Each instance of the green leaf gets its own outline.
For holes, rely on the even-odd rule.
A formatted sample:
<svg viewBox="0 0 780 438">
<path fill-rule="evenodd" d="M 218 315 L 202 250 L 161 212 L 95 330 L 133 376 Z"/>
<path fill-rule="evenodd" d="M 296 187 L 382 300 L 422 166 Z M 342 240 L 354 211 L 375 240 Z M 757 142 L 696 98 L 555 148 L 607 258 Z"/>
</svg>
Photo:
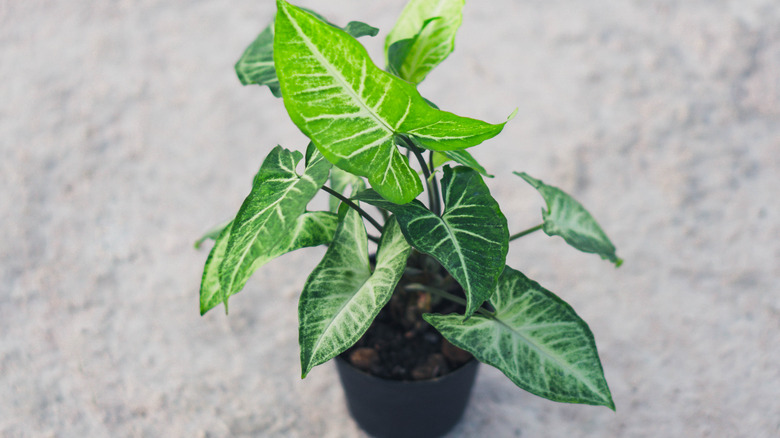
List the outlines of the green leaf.
<svg viewBox="0 0 780 438">
<path fill-rule="evenodd" d="M 366 189 L 366 185 L 363 178 L 337 168 L 333 168 L 331 171 L 330 181 L 331 181 L 330 187 L 334 190 L 348 198 L 358 193 L 358 192 Z M 332 195 L 329 200 L 330 210 L 334 212 L 338 211 L 338 207 L 341 201 Z M 351 188 L 348 194 L 347 192 L 347 188 Z"/>
<path fill-rule="evenodd" d="M 514 172 L 539 191 L 546 203 L 547 209 L 542 211 L 544 221 L 542 230 L 549 236 L 561 236 L 569 245 L 583 252 L 599 254 L 603 259 L 610 261 L 619 267 L 624 261 L 617 257 L 615 247 L 590 213 L 577 201 L 569 195 L 558 188 L 544 184 L 541 180 L 535 179 L 525 173 Z"/>
<path fill-rule="evenodd" d="M 204 315 L 207 311 L 224 302 L 227 313 L 227 302 L 220 286 L 219 279 L 219 267 L 224 259 L 230 233 L 230 226 L 226 226 L 221 231 L 215 240 L 215 243 L 210 252 L 207 258 L 202 276 L 200 291 L 200 314 Z"/>
<path fill-rule="evenodd" d="M 363 36 L 369 36 L 373 37 L 377 35 L 379 31 L 379 29 L 362 22 L 356 21 L 350 21 L 343 29 L 344 31 L 355 38 L 359 38 Z"/>
<path fill-rule="evenodd" d="M 286 232 L 274 248 L 254 260 L 248 273 L 250 275 L 263 265 L 280 256 L 298 249 L 331 243 L 338 224 L 338 218 L 335 214 L 328 212 L 305 212 L 297 218 L 294 227 Z M 227 299 L 219 283 L 219 267 L 224 260 L 229 239 L 231 226 L 224 228 L 217 238 L 214 246 L 207 259 L 203 275 L 200 292 L 200 311 L 202 315 L 220 303 L 224 303 L 227 312 Z"/>
<path fill-rule="evenodd" d="M 466 318 L 470 317 L 494 292 L 498 278 L 504 268 L 508 246 L 509 237 L 506 219 L 478 173 L 470 168 L 445 166 L 442 180 L 445 208 L 442 217 L 437 216 L 416 200 L 404 205 L 396 205 L 386 201 L 370 190 L 360 193 L 354 198 L 385 209 L 394 213 L 406 238 L 413 247 L 439 261 L 464 289 L 467 299 Z"/>
<path fill-rule="evenodd" d="M 435 152 L 433 160 L 435 169 L 450 161 L 454 161 L 459 164 L 474 169 L 482 175 L 486 177 L 492 178 L 495 176 L 488 174 L 484 167 L 479 164 L 467 150 L 457 150 L 451 151 Z"/>
<path fill-rule="evenodd" d="M 500 279 L 496 292 L 490 300 L 495 312 L 478 313 L 464 323 L 458 315 L 424 314 L 424 319 L 435 327 L 451 343 L 471 353 L 480 361 L 498 368 L 518 386 L 532 393 L 554 401 L 607 406 L 614 410 L 614 403 L 605 378 L 592 333 L 587 325 L 568 304 L 521 273 L 507 266 Z"/>
<path fill-rule="evenodd" d="M 317 152 L 300 176 L 295 173 L 296 166 L 303 156 L 299 151 L 292 152 L 277 145 L 267 156 L 253 182 L 253 188 L 241 207 L 232 225 L 225 259 L 220 268 L 220 281 L 224 294 L 225 301 L 240 290 L 257 267 L 256 265 L 267 257 L 269 253 L 288 237 L 287 235 L 297 224 L 296 220 L 305 210 L 306 206 L 327 179 L 331 165 Z"/>
<path fill-rule="evenodd" d="M 408 81 L 412 82 L 402 71 L 404 64 L 411 51 L 415 48 L 415 44 L 421 36 L 425 29 L 432 21 L 439 20 L 439 16 L 424 21 L 422 26 L 414 37 L 403 39 L 396 41 L 389 46 L 386 51 L 387 63 L 387 70 L 397 76 Z M 430 106 L 437 108 L 434 104 Z M 431 103 L 426 99 L 429 104 Z"/>
<path fill-rule="evenodd" d="M 372 274 L 369 265 L 366 229 L 358 213 L 350 209 L 341 223 L 331 245 L 320 263 L 309 276 L 299 301 L 299 340 L 301 352 L 302 377 L 306 376 L 313 367 L 329 360 L 352 346 L 365 332 L 381 309 L 389 300 L 403 272 L 411 249 L 401 232 L 395 220 L 391 218 L 386 225 L 379 247 L 376 268 Z"/>
<path fill-rule="evenodd" d="M 494 125 L 435 109 L 426 103 L 413 85 L 375 67 L 363 46 L 348 34 L 325 24 L 311 15 L 281 0 L 277 0 L 278 10 L 275 27 L 274 54 L 286 108 L 292 120 L 314 143 L 330 162 L 348 172 L 367 177 L 372 187 L 388 200 L 401 204 L 411 201 L 423 190 L 422 182 L 395 145 L 396 135 L 403 134 L 412 135 L 423 147 L 433 150 L 453 150 L 474 146 L 498 134 L 506 123 Z"/>
<path fill-rule="evenodd" d="M 236 74 L 243 85 L 257 84 L 267 86 L 275 97 L 281 97 L 281 92 L 273 61 L 273 42 L 274 24 L 270 23 L 247 48 L 235 65 Z M 365 23 L 352 21 L 343 29 L 348 33 L 356 38 L 363 36 L 376 36 L 379 30 Z M 312 11 L 308 11 L 322 20 L 326 21 L 323 17 Z"/>
<path fill-rule="evenodd" d="M 454 49 L 455 35 L 462 22 L 462 11 L 464 4 L 464 0 L 410 0 L 399 17 L 395 25 L 386 38 L 385 49 L 388 64 L 393 70 L 397 71 L 400 77 L 415 84 L 420 83 L 430 71 L 445 59 Z"/>
<path fill-rule="evenodd" d="M 249 45 L 235 65 L 235 71 L 242 85 L 258 84 L 267 86 L 275 97 L 281 97 L 281 92 L 273 61 L 273 22 L 263 30 L 253 42 Z"/>
</svg>

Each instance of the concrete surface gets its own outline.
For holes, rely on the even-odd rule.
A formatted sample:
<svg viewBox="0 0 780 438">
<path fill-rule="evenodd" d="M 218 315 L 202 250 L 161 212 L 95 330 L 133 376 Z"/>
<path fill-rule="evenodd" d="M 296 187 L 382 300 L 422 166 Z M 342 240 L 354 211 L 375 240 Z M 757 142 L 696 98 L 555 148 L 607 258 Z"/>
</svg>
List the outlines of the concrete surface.
<svg viewBox="0 0 780 438">
<path fill-rule="evenodd" d="M 0 1 L 0 384 L 0 437 L 362 437 L 348 416 L 332 363 L 316 368 L 304 382 L 299 379 L 296 302 L 302 283 L 323 252 L 319 248 L 291 254 L 265 267 L 231 303 L 231 314 L 198 315 L 197 291 L 206 252 L 191 249 L 200 232 L 236 212 L 262 159 L 275 144 L 304 148 L 303 138 L 267 89 L 240 87 L 231 65 L 273 14 L 273 1 Z M 471 406 L 451 437 L 780 437 L 780 73 L 780 7 L 776 0 L 520 1 L 469 1 L 455 54 L 428 77 L 420 90 L 444 109 L 498 123 L 518 106 L 520 111 L 501 136 L 475 150 L 475 155 L 498 177 L 488 182 L 515 232 L 538 223 L 542 198 L 510 172 L 521 169 L 573 193 L 592 211 L 615 242 L 626 264 L 617 271 L 597 257 L 572 251 L 559 240 L 536 234 L 512 244 L 508 262 L 569 301 L 593 329 L 618 410 L 551 403 L 517 389 L 495 369 L 482 366 Z M 342 24 L 355 18 L 382 28 L 380 39 L 364 40 L 375 56 L 404 1 L 300 1 Z"/>
</svg>

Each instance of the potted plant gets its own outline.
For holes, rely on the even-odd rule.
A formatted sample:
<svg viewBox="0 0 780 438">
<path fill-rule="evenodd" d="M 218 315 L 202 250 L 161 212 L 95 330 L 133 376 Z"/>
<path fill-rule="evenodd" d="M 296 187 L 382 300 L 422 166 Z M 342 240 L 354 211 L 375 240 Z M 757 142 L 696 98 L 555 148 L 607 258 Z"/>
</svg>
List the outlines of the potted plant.
<svg viewBox="0 0 780 438">
<path fill-rule="evenodd" d="M 311 141 L 303 153 L 276 146 L 264 160 L 250 192 L 234 219 L 205 235 L 216 241 L 206 261 L 200 292 L 201 315 L 227 300 L 241 290 L 253 272 L 274 258 L 303 247 L 328 245 L 324 258 L 307 278 L 299 300 L 299 338 L 303 378 L 315 366 L 336 358 L 352 414 L 368 432 L 393 436 L 432 436 L 446 433 L 460 418 L 479 361 L 498 368 L 518 387 L 554 401 L 614 407 L 590 329 L 567 303 L 505 263 L 509 242 L 540 229 L 582 251 L 594 253 L 620 266 L 615 248 L 591 215 L 568 194 L 526 174 L 514 173 L 539 191 L 546 203 L 541 225 L 510 235 L 506 219 L 482 179 L 491 176 L 466 150 L 501 133 L 505 123 L 493 124 L 443 111 L 421 96 L 415 86 L 453 50 L 455 33 L 461 23 L 463 0 L 410 0 L 385 42 L 386 71 L 376 67 L 357 37 L 377 34 L 376 28 L 354 21 L 340 29 L 315 13 L 278 0 L 276 18 L 245 51 L 235 68 L 242 83 L 266 85 L 282 101 L 291 119 Z M 321 190 L 332 195 L 330 211 L 306 211 L 310 200 Z M 364 383 L 379 385 L 365 394 L 350 394 Z M 461 389 L 435 389 L 452 383 Z M 302 159 L 305 164 L 300 174 L 295 170 Z M 409 379 L 428 383 L 410 385 Z M 452 403 L 453 413 L 442 412 Z M 376 230 L 367 233 L 366 222 Z M 444 423 L 431 426 L 440 417 Z"/>
</svg>

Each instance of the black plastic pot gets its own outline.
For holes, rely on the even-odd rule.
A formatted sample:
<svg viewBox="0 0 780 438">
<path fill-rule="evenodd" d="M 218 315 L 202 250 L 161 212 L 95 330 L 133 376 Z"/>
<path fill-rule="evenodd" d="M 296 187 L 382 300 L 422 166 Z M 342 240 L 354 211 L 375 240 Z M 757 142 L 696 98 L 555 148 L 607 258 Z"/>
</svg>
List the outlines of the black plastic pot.
<svg viewBox="0 0 780 438">
<path fill-rule="evenodd" d="M 360 427 L 369 434 L 378 438 L 430 438 L 442 436 L 452 429 L 461 418 L 468 402 L 478 367 L 479 361 L 472 360 L 457 370 L 440 378 L 424 381 L 397 381 L 378 378 L 355 368 L 346 360 L 338 356 L 335 360 L 346 398 L 349 411 Z"/>
</svg>

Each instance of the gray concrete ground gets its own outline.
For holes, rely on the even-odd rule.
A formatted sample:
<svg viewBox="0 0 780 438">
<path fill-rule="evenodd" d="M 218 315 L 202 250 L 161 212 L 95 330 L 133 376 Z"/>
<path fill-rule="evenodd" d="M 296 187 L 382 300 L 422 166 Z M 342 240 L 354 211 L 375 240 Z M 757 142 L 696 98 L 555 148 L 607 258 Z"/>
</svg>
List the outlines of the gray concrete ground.
<svg viewBox="0 0 780 438">
<path fill-rule="evenodd" d="M 265 88 L 241 88 L 232 71 L 233 61 L 273 15 L 273 1 L 91 1 L 69 2 L 0 0 L 0 256 L 0 437 L 362 437 L 348 416 L 332 363 L 316 368 L 304 382 L 299 379 L 296 304 L 301 285 L 323 252 L 320 248 L 292 253 L 264 267 L 232 302 L 230 317 L 218 311 L 199 317 L 197 293 L 205 252 L 191 249 L 200 232 L 236 212 L 264 155 L 276 144 L 302 148 L 306 142 Z M 610 235 L 627 263 L 619 269 L 540 234 L 512 243 L 508 263 L 567 299 L 592 326 L 618 409 L 556 404 L 518 390 L 494 368 L 482 367 L 470 407 L 451 437 L 780 437 L 780 99 L 780 7 L 775 0 L 523 1 L 469 1 L 455 53 L 420 88 L 444 109 L 498 123 L 518 106 L 520 111 L 501 136 L 475 150 L 475 155 L 498 177 L 488 182 L 515 232 L 537 223 L 542 200 L 510 171 L 521 169 L 573 193 L 593 212 Z M 326 3 L 300 0 L 341 24 L 356 18 L 380 27 L 385 36 L 404 1 L 339 0 Z M 378 56 L 382 43 L 380 38 L 365 41 Z"/>
</svg>

